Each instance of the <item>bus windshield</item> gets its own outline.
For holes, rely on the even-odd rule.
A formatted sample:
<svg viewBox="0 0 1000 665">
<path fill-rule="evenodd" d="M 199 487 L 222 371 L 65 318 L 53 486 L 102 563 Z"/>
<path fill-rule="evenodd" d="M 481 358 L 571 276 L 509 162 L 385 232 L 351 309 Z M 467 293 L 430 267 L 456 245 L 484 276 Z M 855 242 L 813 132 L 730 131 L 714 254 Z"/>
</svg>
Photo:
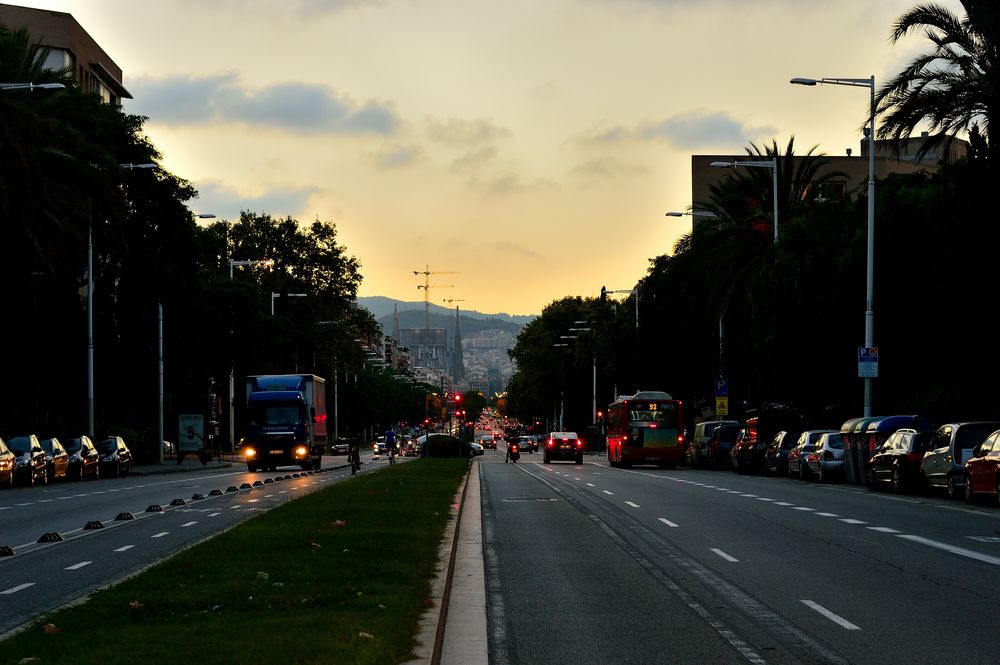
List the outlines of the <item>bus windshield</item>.
<svg viewBox="0 0 1000 665">
<path fill-rule="evenodd" d="M 643 404 L 642 407 L 653 407 L 655 408 L 630 409 L 629 414 L 629 418 L 630 422 L 646 422 L 655 423 L 659 425 L 676 425 L 677 421 L 677 413 L 673 405 Z"/>
</svg>

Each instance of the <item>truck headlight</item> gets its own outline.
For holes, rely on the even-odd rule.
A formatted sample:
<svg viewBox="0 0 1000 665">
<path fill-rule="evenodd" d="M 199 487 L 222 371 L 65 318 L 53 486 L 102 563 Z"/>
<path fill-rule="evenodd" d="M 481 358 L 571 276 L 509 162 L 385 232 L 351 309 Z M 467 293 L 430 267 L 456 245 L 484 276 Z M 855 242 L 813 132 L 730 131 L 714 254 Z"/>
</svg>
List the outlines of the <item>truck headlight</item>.
<svg viewBox="0 0 1000 665">
<path fill-rule="evenodd" d="M 256 457 L 256 451 L 254 448 L 245 446 L 243 449 L 243 453 L 246 458 L 252 458 Z"/>
<path fill-rule="evenodd" d="M 295 450 L 296 456 L 300 457 L 304 457 L 308 455 L 308 449 L 304 446 L 298 446 Z"/>
</svg>

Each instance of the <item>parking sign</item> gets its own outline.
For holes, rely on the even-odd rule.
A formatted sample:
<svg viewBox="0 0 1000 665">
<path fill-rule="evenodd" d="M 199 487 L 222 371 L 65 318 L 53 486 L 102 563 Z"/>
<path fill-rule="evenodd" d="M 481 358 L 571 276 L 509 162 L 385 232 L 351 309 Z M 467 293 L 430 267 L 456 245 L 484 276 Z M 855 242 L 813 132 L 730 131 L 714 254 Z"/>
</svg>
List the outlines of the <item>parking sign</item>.
<svg viewBox="0 0 1000 665">
<path fill-rule="evenodd" d="M 878 375 L 878 347 L 859 347 L 858 352 L 858 376 L 862 378 L 876 378 Z"/>
</svg>

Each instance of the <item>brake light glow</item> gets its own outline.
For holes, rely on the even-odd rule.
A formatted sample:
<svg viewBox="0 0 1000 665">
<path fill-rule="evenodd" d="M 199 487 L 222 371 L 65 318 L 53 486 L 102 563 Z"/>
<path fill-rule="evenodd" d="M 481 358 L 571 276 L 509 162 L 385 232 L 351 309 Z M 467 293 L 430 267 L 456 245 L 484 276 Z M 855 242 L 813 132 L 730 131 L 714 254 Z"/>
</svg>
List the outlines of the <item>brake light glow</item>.
<svg viewBox="0 0 1000 665">
<path fill-rule="evenodd" d="M 906 454 L 906 458 L 908 462 L 915 463 L 921 461 L 924 454 L 923 452 L 910 452 Z"/>
<path fill-rule="evenodd" d="M 682 434 L 678 434 L 677 439 L 677 440 L 679 443 L 683 443 L 685 439 L 684 435 Z"/>
<path fill-rule="evenodd" d="M 830 451 L 824 451 L 823 455 L 823 459 L 826 460 L 830 461 L 834 459 L 834 454 Z"/>
<path fill-rule="evenodd" d="M 576 442 L 576 447 L 578 448 L 582 448 L 584 443 L 582 440 L 578 439 Z"/>
<path fill-rule="evenodd" d="M 554 440 L 551 438 L 549 438 L 546 443 L 546 447 L 553 447 L 554 445 Z"/>
</svg>

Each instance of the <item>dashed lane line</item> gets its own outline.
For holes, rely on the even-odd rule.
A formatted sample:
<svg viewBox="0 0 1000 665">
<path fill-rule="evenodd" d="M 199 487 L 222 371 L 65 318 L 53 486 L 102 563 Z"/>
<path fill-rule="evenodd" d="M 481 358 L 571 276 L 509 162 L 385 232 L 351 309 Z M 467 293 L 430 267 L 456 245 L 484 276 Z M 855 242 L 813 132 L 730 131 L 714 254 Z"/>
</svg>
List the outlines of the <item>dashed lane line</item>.
<svg viewBox="0 0 1000 665">
<path fill-rule="evenodd" d="M 860 627 L 811 600 L 803 599 L 799 602 L 801 602 L 818 613 L 847 630 L 860 630 Z"/>
<path fill-rule="evenodd" d="M 662 518 L 658 518 L 658 520 L 669 527 L 673 527 L 675 528 L 679 526 L 679 525 L 671 521 L 661 517 Z"/>
<path fill-rule="evenodd" d="M 83 561 L 76 564 L 66 567 L 65 570 L 77 570 L 82 568 L 92 563 L 92 561 Z"/>
<path fill-rule="evenodd" d="M 0 595 L 10 595 L 18 592 L 28 588 L 35 585 L 35 583 L 26 583 L 1 591 L 0 590 Z"/>
<path fill-rule="evenodd" d="M 634 508 L 640 508 L 640 505 L 630 501 L 625 501 L 625 504 L 630 506 Z"/>
<path fill-rule="evenodd" d="M 734 563 L 739 561 L 738 559 L 717 548 L 710 548 L 710 551 L 714 553 L 725 560 Z"/>
</svg>

